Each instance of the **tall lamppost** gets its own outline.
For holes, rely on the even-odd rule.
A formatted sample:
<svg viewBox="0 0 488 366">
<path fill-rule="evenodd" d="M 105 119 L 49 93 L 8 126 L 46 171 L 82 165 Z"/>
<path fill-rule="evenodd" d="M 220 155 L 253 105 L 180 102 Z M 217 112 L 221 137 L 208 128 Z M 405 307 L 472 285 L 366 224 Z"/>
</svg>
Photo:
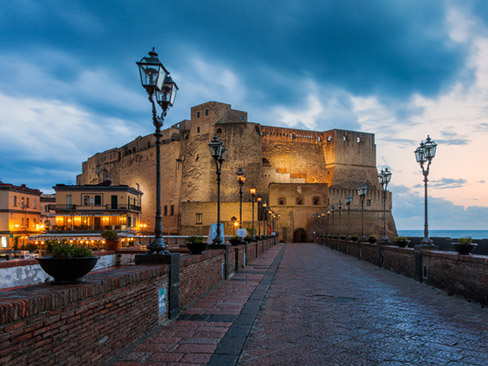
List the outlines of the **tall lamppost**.
<svg viewBox="0 0 488 366">
<path fill-rule="evenodd" d="M 366 197 L 368 193 L 369 187 L 367 183 L 361 185 L 358 189 L 358 195 L 360 196 L 361 204 L 361 239 L 363 240 L 365 239 L 364 222 L 364 202 Z"/>
<path fill-rule="evenodd" d="M 386 222 L 386 208 L 387 188 L 389 183 L 391 179 L 392 173 L 388 168 L 383 168 L 378 176 L 383 192 L 383 242 L 389 242 L 389 239 L 387 235 Z"/>
<path fill-rule="evenodd" d="M 267 208 L 267 203 L 265 202 L 262 203 L 263 222 L 263 235 L 267 236 L 268 232 L 268 226 L 267 228 L 268 222 L 267 224 L 268 219 Z"/>
<path fill-rule="evenodd" d="M 332 228 L 334 231 L 333 233 L 334 235 L 338 233 L 337 232 L 335 225 L 334 212 L 335 214 L 335 205 L 331 205 L 330 208 L 331 215 L 332 219 Z"/>
<path fill-rule="evenodd" d="M 342 231 L 342 202 L 341 199 L 338 203 L 339 218 L 338 221 L 339 235 L 343 235 L 344 233 Z"/>
<path fill-rule="evenodd" d="M 249 193 L 250 191 L 251 205 L 251 223 L 252 239 L 255 239 L 256 235 L 255 231 L 255 227 L 254 222 L 255 222 L 254 209 L 254 205 L 256 197 L 256 188 L 250 188 Z"/>
<path fill-rule="evenodd" d="M 237 177 L 237 181 L 239 185 L 239 227 L 241 230 L 242 226 L 242 213 L 243 193 L 243 186 L 246 180 L 246 177 L 242 168 L 238 168 L 236 172 Z"/>
<path fill-rule="evenodd" d="M 348 234 L 351 234 L 351 227 L 350 214 L 350 210 L 352 202 L 352 196 L 348 196 L 345 201 L 345 203 L 347 208 L 347 212 L 348 220 L 347 218 L 348 226 Z"/>
<path fill-rule="evenodd" d="M 431 239 L 429 238 L 428 217 L 428 177 L 431 163 L 436 154 L 437 145 L 428 135 L 425 141 L 426 142 L 422 141 L 415 151 L 416 160 L 420 165 L 424 179 L 424 237 L 421 244 L 426 244 L 428 245 L 432 243 Z"/>
<path fill-rule="evenodd" d="M 221 175 L 221 171 L 224 160 L 223 155 L 226 151 L 225 148 L 224 143 L 220 140 L 218 136 L 214 136 L 208 145 L 210 150 L 211 155 L 214 160 L 216 168 L 217 197 L 217 221 L 216 236 L 213 241 L 214 244 L 223 244 L 221 240 L 220 206 L 221 204 L 220 197 Z"/>
<path fill-rule="evenodd" d="M 262 236 L 261 235 L 261 229 L 262 211 L 262 197 L 258 196 L 256 199 L 258 205 L 257 209 L 258 217 L 258 237 Z"/>
<path fill-rule="evenodd" d="M 161 62 L 154 48 L 136 64 L 138 67 L 142 86 L 147 92 L 149 101 L 152 106 L 152 118 L 155 129 L 154 135 L 156 139 L 156 194 L 155 233 L 155 238 L 153 242 L 148 245 L 149 253 L 167 254 L 165 242 L 162 235 L 163 231 L 163 224 L 161 210 L 161 178 L 160 159 L 161 129 L 169 107 L 173 106 L 178 88 L 176 84 L 172 79 L 168 71 Z M 159 115 L 156 105 L 159 105 L 161 112 Z"/>
</svg>

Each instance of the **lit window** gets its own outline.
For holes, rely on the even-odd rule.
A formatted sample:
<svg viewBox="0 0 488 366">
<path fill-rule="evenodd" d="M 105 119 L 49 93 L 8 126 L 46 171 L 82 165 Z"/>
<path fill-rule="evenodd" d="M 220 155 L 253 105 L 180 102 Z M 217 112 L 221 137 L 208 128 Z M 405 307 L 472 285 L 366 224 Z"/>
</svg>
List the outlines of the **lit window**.
<svg viewBox="0 0 488 366">
<path fill-rule="evenodd" d="M 202 224 L 203 214 L 201 213 L 196 213 L 195 216 L 195 224 L 199 225 Z"/>
</svg>

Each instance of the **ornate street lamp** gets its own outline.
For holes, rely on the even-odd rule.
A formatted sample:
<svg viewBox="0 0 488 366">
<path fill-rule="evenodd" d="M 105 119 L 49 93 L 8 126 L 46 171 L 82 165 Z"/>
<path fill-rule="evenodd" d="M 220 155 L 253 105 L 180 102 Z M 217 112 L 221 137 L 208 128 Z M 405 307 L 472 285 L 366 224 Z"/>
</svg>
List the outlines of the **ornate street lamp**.
<svg viewBox="0 0 488 366">
<path fill-rule="evenodd" d="M 257 209 L 258 219 L 258 237 L 262 236 L 261 235 L 261 229 L 262 211 L 262 197 L 258 196 L 256 199 L 258 205 Z"/>
<path fill-rule="evenodd" d="M 268 203 L 264 202 L 262 204 L 263 226 L 263 235 L 267 236 L 268 232 L 268 211 L 267 204 Z"/>
<path fill-rule="evenodd" d="M 336 209 L 335 205 L 331 205 L 330 208 L 331 215 L 332 219 L 332 228 L 334 231 L 333 235 L 334 234 L 338 233 L 337 232 L 337 230 L 335 226 L 334 214 Z"/>
<path fill-rule="evenodd" d="M 343 228 L 342 221 L 342 201 L 340 200 L 337 207 L 339 212 L 338 226 L 339 230 L 339 235 L 343 235 L 344 233 L 342 232 Z"/>
<path fill-rule="evenodd" d="M 217 197 L 217 220 L 216 237 L 213 241 L 214 244 L 223 244 L 221 240 L 220 209 L 220 195 L 221 175 L 221 171 L 224 160 L 223 155 L 226 150 L 223 142 L 219 138 L 218 136 L 214 136 L 208 145 L 210 150 L 211 155 L 214 160 L 216 168 Z"/>
<path fill-rule="evenodd" d="M 383 193 L 383 239 L 382 241 L 386 243 L 390 241 L 387 235 L 386 222 L 386 205 L 387 191 L 388 183 L 389 185 L 391 179 L 392 173 L 388 168 L 385 168 L 381 170 L 380 174 L 378 174 L 379 181 L 382 187 Z"/>
<path fill-rule="evenodd" d="M 254 216 L 254 205 L 256 197 L 256 188 L 250 188 L 249 193 L 250 191 L 251 205 L 251 224 L 252 238 L 255 239 L 256 237 L 254 221 L 255 217 Z"/>
<path fill-rule="evenodd" d="M 348 196 L 345 201 L 345 202 L 347 209 L 347 213 L 348 218 L 347 220 L 348 224 L 347 226 L 348 228 L 347 231 L 349 235 L 351 232 L 351 227 L 350 214 L 350 210 L 352 202 L 352 196 Z"/>
<path fill-rule="evenodd" d="M 166 115 L 169 108 L 173 106 L 178 88 L 176 84 L 172 79 L 168 71 L 161 62 L 154 48 L 149 53 L 136 63 L 138 67 L 142 86 L 147 92 L 149 101 L 152 106 L 152 118 L 155 129 L 154 135 L 156 139 L 156 194 L 155 233 L 155 240 L 148 246 L 149 254 L 168 254 L 164 240 L 162 235 L 163 231 L 163 224 L 161 212 L 161 178 L 160 159 L 161 129 Z M 157 104 L 160 108 L 162 112 L 158 115 Z"/>
<path fill-rule="evenodd" d="M 361 204 L 361 239 L 363 240 L 365 239 L 364 228 L 364 205 L 365 197 L 367 196 L 369 188 L 368 183 L 367 185 L 366 183 L 361 185 L 358 189 L 358 195 L 360 196 Z"/>
<path fill-rule="evenodd" d="M 428 219 L 428 177 L 431 163 L 436 154 L 437 144 L 427 134 L 426 142 L 422 141 L 415 151 L 416 160 L 420 165 L 424 179 L 424 237 L 421 244 L 427 245 L 431 245 L 433 241 L 429 238 Z"/>
<path fill-rule="evenodd" d="M 238 168 L 236 172 L 237 177 L 237 181 L 239 185 L 239 227 L 241 230 L 242 226 L 242 213 L 243 193 L 243 186 L 246 180 L 246 177 L 242 168 Z"/>
</svg>

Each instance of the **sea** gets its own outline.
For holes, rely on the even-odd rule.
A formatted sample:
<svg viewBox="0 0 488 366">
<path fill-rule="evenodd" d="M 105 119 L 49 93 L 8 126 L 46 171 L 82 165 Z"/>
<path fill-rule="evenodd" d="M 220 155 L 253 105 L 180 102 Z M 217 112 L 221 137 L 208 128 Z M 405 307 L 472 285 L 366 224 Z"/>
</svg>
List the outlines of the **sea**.
<svg viewBox="0 0 488 366">
<path fill-rule="evenodd" d="M 488 239 L 488 230 L 429 230 L 429 237 L 440 237 L 461 238 L 465 238 L 470 237 L 473 239 Z M 398 230 L 398 235 L 408 237 L 423 237 L 423 230 Z"/>
</svg>

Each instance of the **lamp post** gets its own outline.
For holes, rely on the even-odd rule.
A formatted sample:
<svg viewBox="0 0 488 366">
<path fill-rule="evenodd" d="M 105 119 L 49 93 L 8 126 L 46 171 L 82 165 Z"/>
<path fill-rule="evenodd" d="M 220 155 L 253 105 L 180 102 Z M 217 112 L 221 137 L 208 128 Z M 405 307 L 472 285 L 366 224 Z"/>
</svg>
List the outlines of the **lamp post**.
<svg viewBox="0 0 488 366">
<path fill-rule="evenodd" d="M 342 222 L 342 203 L 341 199 L 338 203 L 339 218 L 338 221 L 339 235 L 343 235 L 342 228 L 343 227 Z"/>
<path fill-rule="evenodd" d="M 332 219 L 332 228 L 334 231 L 333 233 L 335 236 L 336 232 L 335 221 L 334 217 L 335 209 L 335 205 L 331 205 L 330 208 L 331 215 Z"/>
<path fill-rule="evenodd" d="M 386 205 L 387 191 L 388 183 L 389 185 L 391 179 L 392 173 L 388 168 L 383 168 L 378 176 L 383 192 L 383 242 L 388 243 L 389 239 L 387 235 L 386 222 Z"/>
<path fill-rule="evenodd" d="M 243 193 L 243 186 L 246 180 L 246 177 L 242 168 L 238 168 L 236 172 L 237 177 L 237 181 L 239 185 L 239 227 L 241 230 L 242 226 L 242 213 Z"/>
<path fill-rule="evenodd" d="M 251 207 L 251 224 L 252 238 L 253 240 L 256 238 L 254 221 L 255 217 L 254 216 L 254 205 L 256 197 L 256 188 L 252 188 L 250 189 Z"/>
<path fill-rule="evenodd" d="M 361 185 L 358 189 L 358 195 L 360 196 L 361 202 L 361 239 L 363 240 L 365 239 L 364 228 L 364 205 L 365 197 L 367 196 L 369 188 L 368 183 L 367 185 L 366 183 Z"/>
<path fill-rule="evenodd" d="M 211 155 L 214 160 L 216 168 L 217 197 L 217 221 L 216 236 L 213 241 L 214 244 L 223 244 L 221 240 L 221 235 L 220 212 L 220 197 L 221 175 L 221 171 L 224 160 L 223 155 L 226 151 L 225 148 L 224 143 L 220 140 L 218 136 L 214 136 L 208 145 L 210 150 Z"/>
<path fill-rule="evenodd" d="M 350 211 L 352 200 L 353 199 L 352 196 L 348 196 L 346 199 L 345 203 L 347 208 L 347 214 L 348 218 L 347 220 L 349 224 L 348 227 L 348 234 L 351 234 L 351 228 L 350 215 Z"/>
<path fill-rule="evenodd" d="M 425 141 L 426 142 L 422 141 L 415 151 L 416 160 L 420 165 L 424 179 L 424 237 L 421 244 L 427 245 L 431 245 L 433 243 L 429 237 L 428 218 L 428 177 L 431 163 L 436 154 L 437 145 L 428 135 Z"/>
<path fill-rule="evenodd" d="M 149 53 L 136 63 L 138 67 L 142 86 L 147 92 L 149 101 L 152 107 L 152 118 L 155 129 L 154 135 L 156 140 L 156 194 L 155 233 L 155 239 L 148 247 L 150 254 L 169 254 L 166 250 L 166 244 L 162 236 L 163 230 L 163 224 L 161 212 L 161 178 L 160 159 L 161 129 L 169 107 L 173 106 L 178 88 L 176 84 L 172 79 L 170 74 L 161 62 L 154 48 Z M 158 116 L 157 104 L 160 108 L 161 112 Z"/>
<path fill-rule="evenodd" d="M 267 207 L 267 203 L 265 202 L 262 203 L 263 222 L 263 235 L 267 236 L 268 229 L 267 224 L 268 226 L 267 220 L 268 222 Z"/>
<path fill-rule="evenodd" d="M 256 200 L 258 204 L 257 210 L 258 216 L 258 237 L 262 236 L 261 235 L 261 229 L 262 211 L 262 197 L 257 196 Z"/>
</svg>

